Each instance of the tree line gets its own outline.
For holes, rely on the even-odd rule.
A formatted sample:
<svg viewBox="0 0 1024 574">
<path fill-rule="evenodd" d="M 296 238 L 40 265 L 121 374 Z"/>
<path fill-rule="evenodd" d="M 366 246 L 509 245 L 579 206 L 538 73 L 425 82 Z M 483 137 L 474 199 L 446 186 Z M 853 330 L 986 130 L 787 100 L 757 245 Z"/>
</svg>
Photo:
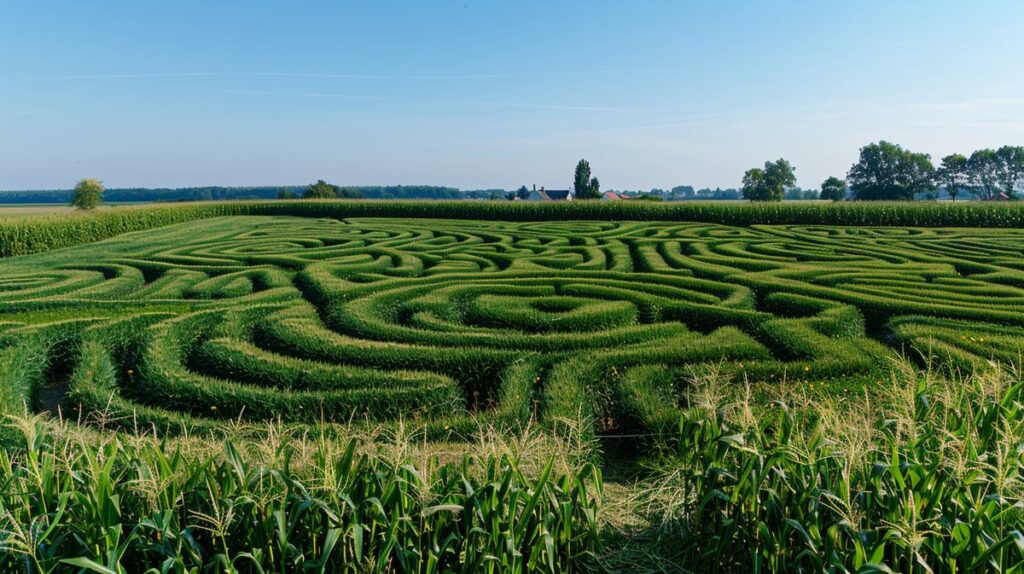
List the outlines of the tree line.
<svg viewBox="0 0 1024 574">
<path fill-rule="evenodd" d="M 1007 145 L 996 149 L 984 149 L 975 151 L 968 156 L 956 153 L 943 157 L 938 168 L 933 164 L 929 154 L 918 153 L 886 141 L 880 141 L 861 148 L 858 161 L 849 170 L 845 180 L 832 176 L 821 184 L 820 198 L 837 201 L 842 199 L 908 201 L 918 199 L 937 199 L 939 187 L 955 201 L 958 196 L 968 193 L 981 200 L 1013 200 L 1024 182 L 1024 147 Z M 742 197 L 754 201 L 778 201 L 783 199 L 787 189 L 796 184 L 795 168 L 785 159 L 765 163 L 763 168 L 753 168 L 746 171 L 743 177 Z"/>
<path fill-rule="evenodd" d="M 321 180 L 311 185 L 234 187 L 214 186 L 179 188 L 104 188 L 98 180 L 88 178 L 79 182 L 74 189 L 42 190 L 22 190 L 0 191 L 0 204 L 77 204 L 82 181 L 86 181 L 90 190 L 88 197 L 98 196 L 98 202 L 128 203 L 135 202 L 175 202 L 221 200 L 258 200 L 300 198 L 308 196 L 312 192 L 312 197 L 362 198 L 371 199 L 489 199 L 504 195 L 504 190 L 461 190 L 451 187 L 422 185 L 368 186 L 336 186 Z M 96 189 L 100 189 L 97 196 Z"/>
<path fill-rule="evenodd" d="M 860 148 L 858 161 L 849 169 L 845 180 L 833 176 L 826 179 L 817 192 L 796 187 L 795 167 L 785 159 L 765 162 L 764 166 L 749 169 L 743 174 L 741 190 L 695 190 L 690 186 L 676 186 L 669 192 L 658 190 L 629 196 L 639 199 L 732 199 L 741 197 L 751 201 L 780 201 L 784 199 L 865 200 L 894 200 L 937 199 L 939 187 L 954 201 L 966 192 L 981 200 L 1013 200 L 1024 182 L 1024 146 L 1003 146 L 997 149 L 978 149 L 967 156 L 957 153 L 943 157 L 937 168 L 928 154 L 918 153 L 883 140 Z M 72 191 L 0 191 L 0 203 L 51 203 L 56 198 L 88 210 L 103 201 L 138 201 L 228 199 L 304 198 L 383 199 L 524 199 L 530 194 L 525 185 L 508 194 L 498 189 L 463 192 L 456 188 L 432 186 L 339 186 L 320 180 L 307 186 L 230 188 L 220 187 L 165 189 L 132 188 L 106 191 L 97 179 L 82 179 Z M 587 160 L 581 158 L 574 171 L 575 199 L 583 200 L 603 198 L 599 181 Z"/>
</svg>

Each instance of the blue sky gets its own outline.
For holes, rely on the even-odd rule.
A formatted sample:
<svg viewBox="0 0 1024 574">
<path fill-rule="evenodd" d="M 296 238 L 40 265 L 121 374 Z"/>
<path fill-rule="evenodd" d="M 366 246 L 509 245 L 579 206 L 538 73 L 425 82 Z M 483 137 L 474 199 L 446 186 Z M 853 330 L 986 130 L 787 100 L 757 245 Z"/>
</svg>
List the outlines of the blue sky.
<svg viewBox="0 0 1024 574">
<path fill-rule="evenodd" d="M 576 160 L 586 157 L 605 188 L 643 189 L 681 185 L 735 187 L 746 168 L 783 156 L 796 166 L 800 186 L 815 187 L 828 175 L 844 175 L 862 145 L 884 138 L 936 157 L 952 152 L 1024 142 L 1024 3 L 1019 0 L 961 1 L 600 1 L 367 0 L 358 2 L 66 1 L 0 1 L 0 189 L 65 188 L 81 177 L 99 177 L 110 187 L 149 186 L 298 184 L 321 178 L 340 184 L 438 184 L 465 188 L 568 187 Z"/>
</svg>

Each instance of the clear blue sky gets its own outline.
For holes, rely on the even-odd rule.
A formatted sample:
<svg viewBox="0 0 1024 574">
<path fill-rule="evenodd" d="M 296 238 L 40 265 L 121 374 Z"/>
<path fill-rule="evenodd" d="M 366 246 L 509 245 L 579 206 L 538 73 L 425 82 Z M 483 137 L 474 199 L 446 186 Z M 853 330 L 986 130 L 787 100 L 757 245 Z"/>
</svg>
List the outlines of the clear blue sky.
<svg viewBox="0 0 1024 574">
<path fill-rule="evenodd" d="M 438 184 L 465 188 L 537 186 L 568 187 L 576 160 L 586 157 L 605 188 L 644 189 L 680 185 L 735 187 L 745 169 L 782 156 L 796 165 L 800 186 L 815 187 L 828 175 L 844 175 L 861 145 L 884 138 L 933 155 L 1024 142 L 1024 1 L 950 1 L 581 1 L 365 0 L 357 2 L 85 1 L 0 1 L 0 189 L 67 188 L 80 177 L 99 177 L 110 187 L 147 186 L 298 184 L 322 178 L 341 184 Z"/>
</svg>

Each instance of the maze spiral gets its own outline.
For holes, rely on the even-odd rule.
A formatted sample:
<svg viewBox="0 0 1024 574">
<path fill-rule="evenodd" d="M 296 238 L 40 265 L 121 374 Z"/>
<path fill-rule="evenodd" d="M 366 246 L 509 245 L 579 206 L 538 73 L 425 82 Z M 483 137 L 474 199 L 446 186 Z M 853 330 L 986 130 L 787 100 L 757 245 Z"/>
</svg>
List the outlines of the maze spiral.
<svg viewBox="0 0 1024 574">
<path fill-rule="evenodd" d="M 227 217 L 125 235 L 101 243 L 0 261 L 0 355 L 5 408 L 71 409 L 130 427 L 171 431 L 215 427 L 229 421 L 281 420 L 289 423 L 422 421 L 436 433 L 470 431 L 480 424 L 514 425 L 584 416 L 593 432 L 628 429 L 653 431 L 671 422 L 688 380 L 710 369 L 732 379 L 818 381 L 839 386 L 870 385 L 898 352 L 970 368 L 1019 360 L 1024 334 L 1024 233 L 1018 230 L 730 226 L 663 222 L 492 222 L 371 218 L 342 220 L 283 217 Z"/>
</svg>

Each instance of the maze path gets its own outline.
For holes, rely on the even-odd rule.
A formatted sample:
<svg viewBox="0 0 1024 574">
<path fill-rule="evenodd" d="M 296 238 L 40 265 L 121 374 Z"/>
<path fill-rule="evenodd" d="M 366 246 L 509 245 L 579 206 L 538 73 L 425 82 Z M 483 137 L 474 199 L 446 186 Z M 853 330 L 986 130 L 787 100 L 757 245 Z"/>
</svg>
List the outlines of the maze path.
<svg viewBox="0 0 1024 574">
<path fill-rule="evenodd" d="M 67 380 L 67 406 L 136 427 L 172 430 L 214 427 L 228 420 L 282 420 L 290 423 L 419 420 L 436 434 L 471 431 L 480 423 L 523 424 L 535 417 L 551 424 L 585 414 L 591 432 L 656 430 L 672 423 L 687 380 L 709 369 L 739 380 L 807 380 L 848 387 L 872 383 L 898 351 L 972 368 L 1019 360 L 1024 334 L 1024 232 L 1013 230 L 731 226 L 662 222 L 506 222 L 375 219 L 328 220 L 281 217 L 231 217 L 124 235 L 103 243 L 0 261 L 0 363 L 8 365 L 1 397 L 9 410 L 27 403 L 37 408 L 40 387 Z"/>
</svg>

